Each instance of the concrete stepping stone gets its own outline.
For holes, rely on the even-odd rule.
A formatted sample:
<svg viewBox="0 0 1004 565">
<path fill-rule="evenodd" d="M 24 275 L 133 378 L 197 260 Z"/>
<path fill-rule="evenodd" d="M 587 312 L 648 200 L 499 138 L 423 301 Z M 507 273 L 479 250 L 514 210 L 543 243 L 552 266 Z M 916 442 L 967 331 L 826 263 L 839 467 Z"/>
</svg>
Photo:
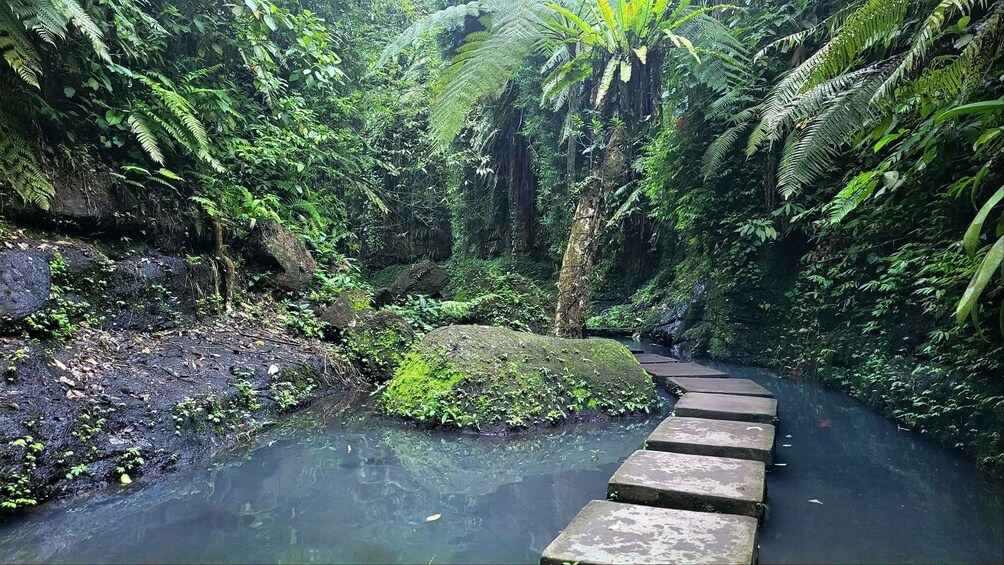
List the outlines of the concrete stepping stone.
<svg viewBox="0 0 1004 565">
<path fill-rule="evenodd" d="M 639 363 L 646 364 L 677 363 L 681 362 L 677 359 L 656 354 L 646 353 L 635 354 L 636 361 L 637 359 Z"/>
<path fill-rule="evenodd" d="M 693 392 L 713 394 L 727 394 L 773 398 L 773 394 L 767 389 L 749 379 L 730 379 L 699 377 L 667 377 L 666 388 L 672 392 L 677 392 L 677 396 L 689 392 Z"/>
<path fill-rule="evenodd" d="M 773 464 L 773 458 L 775 435 L 775 427 L 769 424 L 674 416 L 666 419 L 656 428 L 646 441 L 646 449 L 688 454 L 751 460 L 763 462 L 768 467 Z"/>
<path fill-rule="evenodd" d="M 635 355 L 643 354 L 644 353 L 644 349 L 639 345 L 628 345 L 626 346 L 629 352 Z"/>
<path fill-rule="evenodd" d="M 665 385 L 667 378 L 675 377 L 725 378 L 729 375 L 720 371 L 692 363 L 642 363 L 642 367 L 651 375 L 657 384 L 661 385 Z"/>
<path fill-rule="evenodd" d="M 757 520 L 752 517 L 688 511 L 595 500 L 587 504 L 564 530 L 544 551 L 540 561 L 541 565 L 558 565 L 574 563 L 582 565 L 724 564 L 755 564 L 757 559 Z"/>
<path fill-rule="evenodd" d="M 765 398 L 735 395 L 688 392 L 677 401 L 673 413 L 678 416 L 740 421 L 773 424 L 777 418 L 777 401 L 772 398 Z"/>
<path fill-rule="evenodd" d="M 758 461 L 645 450 L 633 453 L 617 470 L 608 484 L 608 497 L 615 501 L 677 509 L 751 516 L 759 519 L 762 515 L 765 492 L 765 464 Z"/>
</svg>

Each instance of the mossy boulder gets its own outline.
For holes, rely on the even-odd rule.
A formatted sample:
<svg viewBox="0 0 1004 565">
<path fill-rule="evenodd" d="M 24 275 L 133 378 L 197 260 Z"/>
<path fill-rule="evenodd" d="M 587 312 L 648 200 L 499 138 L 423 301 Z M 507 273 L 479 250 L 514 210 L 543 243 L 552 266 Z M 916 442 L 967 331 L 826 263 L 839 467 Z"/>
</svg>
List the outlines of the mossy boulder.
<svg viewBox="0 0 1004 565">
<path fill-rule="evenodd" d="M 659 402 L 652 381 L 624 345 L 605 339 L 574 340 L 549 337 L 486 326 L 449 326 L 432 331 L 406 355 L 382 395 L 383 406 L 388 412 L 434 425 L 451 424 L 487 432 L 504 431 L 560 422 L 578 413 L 589 411 L 617 415 L 650 410 Z"/>
<path fill-rule="evenodd" d="M 399 315 L 389 310 L 382 310 L 366 318 L 346 331 L 346 346 L 352 356 L 361 366 L 363 372 L 375 380 L 384 381 L 392 376 L 414 340 L 415 336 L 409 322 Z"/>
<path fill-rule="evenodd" d="M 449 282 L 450 276 L 446 270 L 429 260 L 424 260 L 410 266 L 397 277 L 390 289 L 394 296 L 405 296 L 410 295 L 436 297 L 441 296 L 442 292 Z"/>
<path fill-rule="evenodd" d="M 348 290 L 339 294 L 331 304 L 321 309 L 319 315 L 320 319 L 337 332 L 343 332 L 355 326 L 373 314 L 369 296 L 362 290 Z"/>
</svg>

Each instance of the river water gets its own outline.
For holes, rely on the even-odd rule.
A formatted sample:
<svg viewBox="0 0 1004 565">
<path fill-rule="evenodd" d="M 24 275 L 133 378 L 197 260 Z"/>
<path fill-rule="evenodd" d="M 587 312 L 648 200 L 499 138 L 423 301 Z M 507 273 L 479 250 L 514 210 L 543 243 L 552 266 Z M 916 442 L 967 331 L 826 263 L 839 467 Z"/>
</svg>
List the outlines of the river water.
<svg viewBox="0 0 1004 565">
<path fill-rule="evenodd" d="M 380 416 L 365 395 L 350 402 L 322 402 L 247 445 L 232 449 L 200 468 L 181 471 L 147 485 L 140 477 L 132 484 L 48 504 L 0 525 L 0 562 L 118 562 L 517 563 L 536 562 L 542 550 L 589 499 L 604 498 L 608 477 L 673 408 L 668 395 L 659 414 L 586 423 L 504 439 L 418 429 Z M 989 481 L 967 461 L 870 412 L 852 400 L 811 383 L 777 378 L 762 370 L 718 364 L 736 377 L 752 378 L 776 393 L 781 413 L 776 467 L 768 476 L 769 516 L 761 531 L 760 563 L 1004 563 L 1004 485 Z"/>
</svg>

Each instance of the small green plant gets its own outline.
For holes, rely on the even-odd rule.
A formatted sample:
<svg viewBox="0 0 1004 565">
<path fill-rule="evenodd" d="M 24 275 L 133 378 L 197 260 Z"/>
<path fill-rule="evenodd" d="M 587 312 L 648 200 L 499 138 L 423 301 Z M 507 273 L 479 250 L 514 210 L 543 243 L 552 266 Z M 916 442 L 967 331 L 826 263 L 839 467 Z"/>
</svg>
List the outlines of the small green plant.
<svg viewBox="0 0 1004 565">
<path fill-rule="evenodd" d="M 284 310 L 283 319 L 286 326 L 295 332 L 306 337 L 319 338 L 323 337 L 324 333 L 324 324 L 318 317 L 310 305 L 305 303 L 288 302 L 284 304 Z"/>
<path fill-rule="evenodd" d="M 121 476 L 138 470 L 146 463 L 141 454 L 140 448 L 136 447 L 131 447 L 124 452 L 120 457 L 117 465 L 115 469 L 116 473 Z"/>
<path fill-rule="evenodd" d="M 73 480 L 83 475 L 91 473 L 88 464 L 78 464 L 74 465 L 66 475 L 66 479 Z"/>
</svg>

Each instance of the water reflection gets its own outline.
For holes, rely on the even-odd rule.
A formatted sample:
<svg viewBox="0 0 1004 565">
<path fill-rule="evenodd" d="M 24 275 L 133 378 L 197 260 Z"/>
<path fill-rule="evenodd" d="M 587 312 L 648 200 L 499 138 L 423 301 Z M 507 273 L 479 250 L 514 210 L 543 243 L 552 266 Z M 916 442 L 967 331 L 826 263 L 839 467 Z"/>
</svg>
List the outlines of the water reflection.
<svg viewBox="0 0 1004 565">
<path fill-rule="evenodd" d="M 110 492 L 50 505 L 0 530 L 0 555 L 3 561 L 215 562 L 343 562 L 394 563 L 531 562 L 589 499 L 603 497 L 606 482 L 621 460 L 638 447 L 666 413 L 578 425 L 508 439 L 425 431 L 383 418 L 359 405 L 338 411 L 322 406 L 271 432 L 254 446 L 232 451 L 225 460 L 206 471 L 181 473 L 124 494 Z"/>
</svg>

